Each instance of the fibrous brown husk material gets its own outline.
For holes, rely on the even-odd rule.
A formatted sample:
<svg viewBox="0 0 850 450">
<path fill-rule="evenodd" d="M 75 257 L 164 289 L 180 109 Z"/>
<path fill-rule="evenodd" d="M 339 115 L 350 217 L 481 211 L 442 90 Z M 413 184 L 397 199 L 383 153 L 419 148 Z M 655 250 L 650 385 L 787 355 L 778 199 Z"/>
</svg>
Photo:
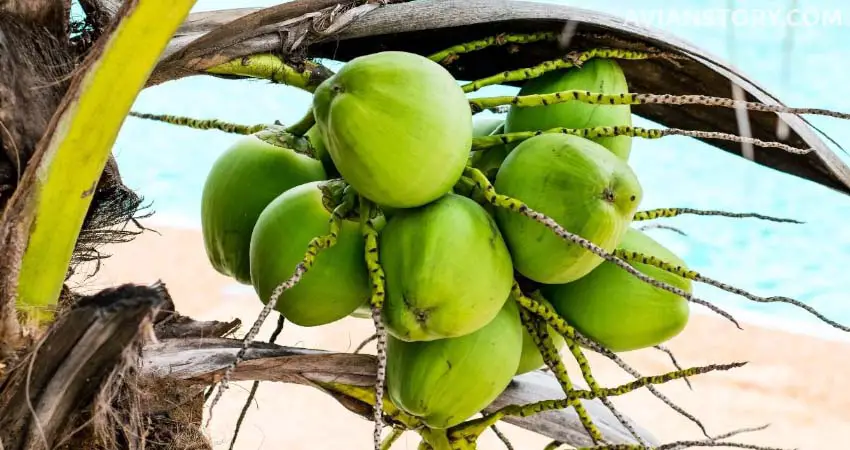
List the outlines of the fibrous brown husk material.
<svg viewBox="0 0 850 450">
<path fill-rule="evenodd" d="M 40 450 L 46 448 L 98 450 L 116 449 L 139 450 L 212 449 L 201 429 L 204 396 L 201 388 L 173 381 L 140 377 L 139 368 L 143 346 L 155 335 L 186 334 L 186 321 L 173 310 L 173 303 L 164 285 L 157 283 L 151 286 L 128 284 L 104 290 L 90 296 L 78 296 L 77 301 L 66 309 L 8 373 L 6 378 L 0 385 L 0 440 L 6 450 Z M 215 330 L 232 330 L 235 325 L 207 322 L 203 330 L 196 327 L 196 334 L 206 335 Z"/>
<path fill-rule="evenodd" d="M 101 260 L 109 256 L 102 253 L 100 249 L 103 245 L 127 242 L 146 230 L 137 220 L 149 217 L 149 213 L 141 214 L 146 208 L 143 204 L 143 198 L 124 185 L 121 181 L 117 166 L 114 159 L 110 159 L 101 178 L 82 226 L 71 261 L 71 271 L 84 262 L 96 262 L 95 271 L 99 266 Z"/>
<path fill-rule="evenodd" d="M 0 183 L 14 185 L 42 136 L 53 113 L 57 107 L 69 85 L 69 75 L 74 67 L 74 62 L 66 43 L 47 31 L 31 24 L 14 15 L 0 11 L 0 144 L 7 164 L 11 164 L 14 171 L 6 176 Z"/>
<path fill-rule="evenodd" d="M 138 362 L 141 346 L 136 343 L 129 350 L 123 363 L 116 367 L 102 386 L 90 409 L 77 417 L 73 425 L 66 427 L 67 442 L 57 448 L 63 450 L 213 450 L 210 441 L 202 432 L 204 393 L 202 389 L 174 380 L 143 378 L 139 375 Z M 157 334 L 166 331 L 167 326 L 162 329 L 157 325 Z"/>
<path fill-rule="evenodd" d="M 157 384 L 141 383 L 139 379 L 115 376 L 110 389 L 102 391 L 95 403 L 96 411 L 94 420 L 89 412 L 78 418 L 76 426 L 68 427 L 70 432 L 80 429 L 65 444 L 58 446 L 57 450 L 112 450 L 116 449 L 139 450 L 212 450 L 211 444 L 201 431 L 202 427 L 204 397 L 202 392 L 188 388 L 179 383 L 157 380 Z M 169 408 L 152 411 L 144 411 L 150 398 L 166 399 L 172 402 Z M 187 392 L 195 394 L 188 397 Z"/>
</svg>

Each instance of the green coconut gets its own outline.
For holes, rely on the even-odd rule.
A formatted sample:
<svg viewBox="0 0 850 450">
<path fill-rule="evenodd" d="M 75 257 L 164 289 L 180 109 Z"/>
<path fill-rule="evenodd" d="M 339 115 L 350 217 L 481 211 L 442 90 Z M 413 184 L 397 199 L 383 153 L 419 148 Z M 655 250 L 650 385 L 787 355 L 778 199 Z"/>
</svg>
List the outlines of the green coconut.
<svg viewBox="0 0 850 450">
<path fill-rule="evenodd" d="M 437 63 L 417 54 L 394 51 L 387 51 L 354 58 L 316 89 L 313 99 L 315 116 L 328 152 L 340 173 L 358 193 L 382 206 L 408 208 L 424 205 L 448 193 L 459 179 L 466 164 L 472 137 L 471 109 L 463 91 L 449 72 Z"/>
<path fill-rule="evenodd" d="M 353 317 L 360 319 L 371 319 L 371 310 L 369 301 L 368 300 L 362 304 L 355 309 L 349 316 Z"/>
<path fill-rule="evenodd" d="M 497 116 L 480 114 L 473 116 L 473 137 L 480 137 L 489 135 L 504 124 L 504 119 Z"/>
<path fill-rule="evenodd" d="M 689 317 L 689 302 L 680 296 L 647 284 L 613 264 L 606 261 L 583 278 L 571 283 L 543 287 L 544 294 L 551 302 L 558 313 L 584 335 L 616 352 L 623 352 L 651 347 L 665 342 L 678 334 L 686 327 Z M 618 248 L 658 258 L 686 269 L 685 261 L 641 231 L 629 228 Z M 657 280 L 691 293 L 692 285 L 691 281 L 653 266 L 641 263 L 632 263 L 634 267 L 642 273 Z"/>
<path fill-rule="evenodd" d="M 201 225 L 206 254 L 215 270 L 244 284 L 251 284 L 249 253 L 252 230 L 263 209 L 280 194 L 300 184 L 324 179 L 326 174 L 320 162 L 303 154 L 269 144 L 252 135 L 241 138 L 219 156 L 210 169 L 203 187 L 201 205 Z"/>
<path fill-rule="evenodd" d="M 399 339 L 407 341 L 424 341 L 465 335 L 481 328 L 493 319 L 509 296 L 513 280 L 513 271 L 510 254 L 492 217 L 475 201 L 456 194 L 449 194 L 423 207 L 400 211 L 388 221 L 380 236 L 379 248 L 381 261 L 386 277 L 386 297 L 383 310 L 385 323 L 389 332 Z"/>
<path fill-rule="evenodd" d="M 512 151 L 501 165 L 494 184 L 497 192 L 524 202 L 531 208 L 553 219 L 568 231 L 592 242 L 607 251 L 611 252 L 622 239 L 642 198 L 642 188 L 635 174 L 627 163 L 597 143 L 580 137 L 561 134 L 542 134 L 522 142 Z M 566 283 L 581 278 L 601 263 L 604 259 L 579 246 L 563 239 L 541 224 L 527 217 L 500 207 L 494 213 L 513 258 L 514 267 L 524 276 L 539 283 L 556 284 Z"/>
<path fill-rule="evenodd" d="M 518 375 L 536 370 L 545 366 L 545 362 L 541 353 L 527 329 L 523 325 L 523 340 L 520 361 L 516 374 Z M 565 345 L 564 337 L 555 331 L 551 326 L 547 325 L 547 332 L 556 348 L 559 350 Z M 554 308 L 545 298 L 542 302 L 551 308 Z"/>
<path fill-rule="evenodd" d="M 506 145 L 498 145 L 496 146 L 470 152 L 470 165 L 475 168 L 483 172 L 490 181 L 494 181 L 499 168 L 509 152 L 509 147 Z M 491 131 L 488 135 L 496 135 L 504 133 L 504 122 Z"/>
<path fill-rule="evenodd" d="M 505 132 L 510 133 L 514 132 L 544 130 L 561 127 L 570 128 L 586 128 L 604 126 L 631 126 L 632 122 L 631 109 L 630 105 L 594 105 L 572 100 L 566 102 L 534 107 L 511 107 L 505 121 Z M 527 81 L 520 90 L 519 95 L 546 94 L 570 90 L 577 90 L 608 94 L 620 94 L 629 92 L 626 78 L 619 64 L 614 59 L 591 59 L 578 68 L 573 68 L 548 72 L 540 77 Z M 633 137 L 625 136 L 612 137 L 594 138 L 593 140 L 605 147 L 624 160 L 629 158 Z"/>
<path fill-rule="evenodd" d="M 389 336 L 387 350 L 387 370 L 386 383 L 388 396 L 392 402 L 404 411 L 419 418 L 431 428 L 444 429 L 461 423 L 493 402 L 505 389 L 516 372 L 522 346 L 522 326 L 517 305 L 513 300 L 508 300 L 493 320 L 475 332 L 459 337 L 423 342 L 407 342 Z"/>
<path fill-rule="evenodd" d="M 304 136 L 310 143 L 313 149 L 314 154 L 314 158 L 319 160 L 323 165 L 328 175 L 328 178 L 338 178 L 339 174 L 329 154 L 322 138 L 321 131 L 317 125 L 313 125 Z"/>
<path fill-rule="evenodd" d="M 314 238 L 328 234 L 331 212 L 322 203 L 323 194 L 320 188 L 321 182 L 312 182 L 290 189 L 273 200 L 262 212 L 253 231 L 250 248 L 251 277 L 256 292 L 264 303 L 268 301 L 274 289 L 292 276 L 298 263 L 304 258 L 309 242 Z M 365 260 L 365 243 L 360 230 L 359 222 L 344 220 L 342 224 L 337 243 L 333 247 L 323 250 L 316 256 L 315 263 L 296 286 L 283 292 L 277 304 L 277 310 L 288 320 L 297 325 L 308 327 L 331 323 L 352 313 L 369 298 L 371 291 Z"/>
</svg>

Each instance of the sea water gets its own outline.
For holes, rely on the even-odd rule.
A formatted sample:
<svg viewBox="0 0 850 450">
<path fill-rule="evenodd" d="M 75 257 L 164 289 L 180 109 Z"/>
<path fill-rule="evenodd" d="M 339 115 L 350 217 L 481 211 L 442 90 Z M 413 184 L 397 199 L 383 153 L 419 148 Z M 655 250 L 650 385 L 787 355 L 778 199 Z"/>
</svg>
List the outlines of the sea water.
<svg viewBox="0 0 850 450">
<path fill-rule="evenodd" d="M 762 296 L 783 295 L 803 301 L 842 323 L 850 324 L 850 226 L 850 197 L 817 184 L 755 164 L 691 138 L 669 137 L 654 141 L 635 138 L 630 162 L 645 189 L 642 209 L 661 207 L 684 207 L 758 213 L 804 220 L 804 225 L 780 224 L 750 219 L 684 216 L 655 222 L 679 228 L 687 237 L 661 228 L 646 231 L 680 255 L 694 270 Z M 621 0 L 546 0 L 605 12 L 671 33 L 729 62 L 790 106 L 827 108 L 850 113 L 850 84 L 847 79 L 850 45 L 850 5 L 842 0 L 796 2 L 800 11 L 789 17 L 791 2 L 765 1 L 729 2 L 725 1 Z M 205 176 L 217 156 L 240 137 L 216 131 L 200 131 L 128 117 L 113 148 L 125 182 L 153 204 L 155 224 L 197 228 L 200 224 L 200 196 Z M 218 119 L 245 124 L 280 122 L 290 124 L 301 118 L 310 102 L 309 93 L 259 80 L 229 81 L 199 75 L 143 90 L 132 109 L 136 111 Z M 725 308 L 747 321 L 831 337 L 842 336 L 800 309 L 785 304 L 758 304 L 706 285 L 695 284 L 695 295 Z M 809 121 L 850 150 L 850 121 L 807 115 Z M 239 1 L 200 0 L 193 11 L 249 6 Z M 475 95 L 505 94 L 516 90 L 498 87 L 482 90 Z M 250 6 L 270 6 L 278 1 L 252 0 Z M 656 128 L 657 124 L 638 118 L 633 125 Z M 730 8 L 738 13 L 724 22 L 720 15 Z M 839 148 L 833 147 L 845 162 L 850 160 Z M 706 309 L 694 306 L 696 313 Z"/>
</svg>

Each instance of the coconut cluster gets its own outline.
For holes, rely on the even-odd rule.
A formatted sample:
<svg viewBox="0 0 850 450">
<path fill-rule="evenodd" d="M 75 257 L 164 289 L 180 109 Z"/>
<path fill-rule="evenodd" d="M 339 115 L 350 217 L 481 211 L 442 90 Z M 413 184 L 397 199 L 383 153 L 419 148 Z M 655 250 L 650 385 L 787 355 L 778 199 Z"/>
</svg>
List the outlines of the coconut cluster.
<svg viewBox="0 0 850 450">
<path fill-rule="evenodd" d="M 672 338 L 685 327 L 689 314 L 687 300 L 641 281 L 579 245 L 560 238 L 541 223 L 502 206 L 519 201 L 608 252 L 621 248 L 685 267 L 683 260 L 630 224 L 643 196 L 638 178 L 628 163 L 632 137 L 624 136 L 590 139 L 566 134 L 548 133 L 471 152 L 474 138 L 548 129 L 631 125 L 631 107 L 570 102 L 534 107 L 512 107 L 505 118 L 473 116 L 466 93 L 443 66 L 417 54 L 387 51 L 353 59 L 315 90 L 312 107 L 316 123 L 306 134 L 314 151 L 311 157 L 248 135 L 221 155 L 209 174 L 202 194 L 203 241 L 214 269 L 254 288 L 263 303 L 293 274 L 310 244 L 328 234 L 336 210 L 354 191 L 358 202 L 377 206 L 377 246 L 372 248 L 363 232 L 363 214 L 347 214 L 323 249 L 310 256 L 312 265 L 297 285 L 281 293 L 276 308 L 288 321 L 303 326 L 322 326 L 350 316 L 369 317 L 375 287 L 367 257 L 374 251 L 385 276 L 381 320 L 387 331 L 387 395 L 396 406 L 433 428 L 445 429 L 461 423 L 491 403 L 516 375 L 541 368 L 547 363 L 521 319 L 520 308 L 512 294 L 518 284 L 542 294 L 540 300 L 588 338 L 615 352 L 651 347 Z M 628 93 L 626 78 L 615 60 L 595 59 L 575 68 L 551 72 L 524 84 L 521 95 L 581 90 L 610 94 Z M 690 281 L 647 264 L 634 264 L 642 273 L 691 293 Z M 478 170 L 492 185 L 465 176 Z M 550 329 L 558 349 L 565 340 Z"/>
</svg>

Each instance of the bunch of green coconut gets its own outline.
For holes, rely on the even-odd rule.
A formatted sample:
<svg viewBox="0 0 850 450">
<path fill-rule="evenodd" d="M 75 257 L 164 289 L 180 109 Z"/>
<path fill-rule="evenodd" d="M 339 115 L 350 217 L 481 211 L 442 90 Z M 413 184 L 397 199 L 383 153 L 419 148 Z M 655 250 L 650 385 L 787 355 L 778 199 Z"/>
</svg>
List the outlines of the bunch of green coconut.
<svg viewBox="0 0 850 450">
<path fill-rule="evenodd" d="M 591 139 L 560 133 L 535 133 L 540 130 L 632 125 L 629 105 L 596 105 L 570 101 L 534 107 L 511 107 L 506 116 L 475 114 L 457 80 L 440 64 L 417 54 L 391 51 L 354 58 L 314 91 L 312 109 L 315 124 L 304 134 L 312 151 L 306 152 L 267 143 L 260 133 L 243 138 L 221 155 L 210 171 L 203 193 L 203 231 L 208 257 L 216 270 L 252 287 L 264 303 L 277 296 L 276 310 L 289 322 L 306 327 L 326 325 L 350 316 L 367 318 L 375 310 L 387 332 L 386 393 L 394 405 L 432 428 L 445 429 L 467 420 L 498 398 L 513 377 L 547 365 L 524 320 L 517 296 L 528 295 L 547 305 L 584 336 L 616 353 L 659 345 L 683 331 L 690 313 L 686 299 L 644 282 L 521 212 L 533 210 L 608 252 L 620 249 L 650 256 L 684 268 L 683 260 L 631 224 L 643 196 L 640 182 L 628 163 L 632 137 L 624 136 Z M 627 79 L 614 59 L 591 59 L 579 67 L 549 72 L 524 83 L 520 96 L 576 90 L 613 94 L 628 93 Z M 633 266 L 646 275 L 690 293 L 691 281 L 649 265 L 637 263 Z M 298 284 L 283 286 L 300 267 L 303 273 Z M 525 139 L 503 139 L 501 135 L 527 131 Z M 564 345 L 563 337 L 550 330 L 558 349 Z"/>
</svg>

